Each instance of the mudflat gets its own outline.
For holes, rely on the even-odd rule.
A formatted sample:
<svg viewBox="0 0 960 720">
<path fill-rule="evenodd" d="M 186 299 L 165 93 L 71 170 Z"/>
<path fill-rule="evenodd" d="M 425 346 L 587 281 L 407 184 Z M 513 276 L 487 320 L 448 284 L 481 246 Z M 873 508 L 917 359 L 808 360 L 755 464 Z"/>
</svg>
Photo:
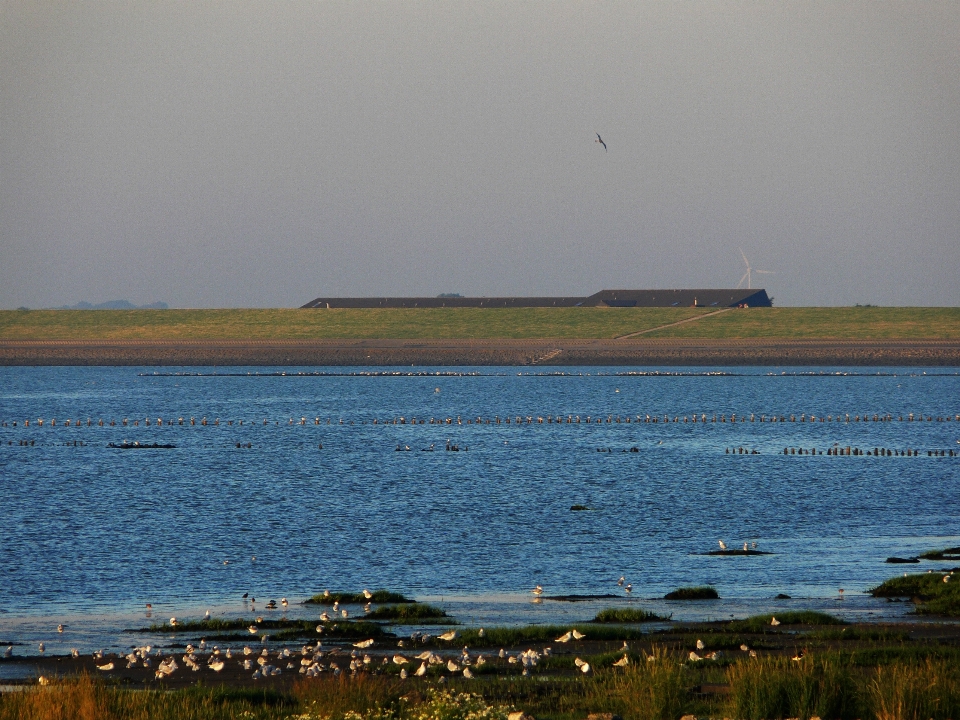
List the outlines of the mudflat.
<svg viewBox="0 0 960 720">
<path fill-rule="evenodd" d="M 726 365 L 797 366 L 820 365 L 853 366 L 960 366 L 960 339 L 933 340 L 929 339 L 863 340 L 759 338 L 645 338 L 641 336 L 622 339 L 283 339 L 244 340 L 208 339 L 0 340 L 0 366 L 79 365 L 124 365 L 147 366 L 181 365 L 284 366 L 518 366 L 639 365 L 683 366 Z"/>
</svg>

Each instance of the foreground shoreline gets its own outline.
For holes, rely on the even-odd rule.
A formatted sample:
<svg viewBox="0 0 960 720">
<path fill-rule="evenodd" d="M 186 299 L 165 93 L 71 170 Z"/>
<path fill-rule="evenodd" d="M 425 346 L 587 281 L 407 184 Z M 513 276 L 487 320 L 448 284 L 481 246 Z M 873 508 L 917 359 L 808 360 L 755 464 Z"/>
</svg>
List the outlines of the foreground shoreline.
<svg viewBox="0 0 960 720">
<path fill-rule="evenodd" d="M 46 720 L 52 717 L 174 717 L 192 720 L 255 718 L 262 720 L 432 720 L 674 720 L 678 718 L 818 718 L 850 720 L 954 720 L 960 716 L 960 679 L 957 623 L 920 627 L 912 625 L 839 624 L 828 616 L 800 613 L 808 623 L 777 626 L 769 616 L 735 623 L 686 624 L 646 635 L 624 626 L 600 639 L 597 626 L 580 625 L 555 640 L 492 642 L 473 647 L 388 638 L 336 645 L 326 644 L 234 650 L 232 657 L 216 648 L 182 645 L 186 638 L 163 648 L 136 648 L 129 654 L 0 660 L 0 674 L 19 679 L 0 685 L 0 720 Z"/>
<path fill-rule="evenodd" d="M 724 339 L 568 339 L 416 340 L 392 339 L 336 340 L 114 340 L 92 341 L 50 340 L 0 340 L 0 365 L 5 366 L 394 366 L 405 365 L 432 366 L 620 366 L 624 365 L 683 366 L 751 365 L 756 366 L 960 366 L 960 340 L 800 340 L 794 339 Z"/>
<path fill-rule="evenodd" d="M 781 614 L 788 622 L 783 629 L 769 626 L 769 616 L 737 621 L 677 622 L 649 629 L 637 624 L 597 625 L 588 621 L 569 625 L 584 631 L 583 640 L 520 639 L 525 630 L 536 630 L 538 625 L 514 630 L 518 637 L 500 642 L 442 642 L 435 638 L 425 642 L 409 641 L 401 625 L 363 644 L 363 652 L 354 651 L 356 637 L 290 638 L 261 644 L 256 636 L 245 644 L 253 647 L 253 654 L 243 655 L 244 642 L 199 629 L 177 635 L 158 633 L 150 655 L 153 661 L 149 667 L 138 661 L 128 664 L 127 650 L 76 656 L 65 654 L 0 656 L 1 684 L 9 686 L 35 685 L 38 677 L 67 678 L 88 674 L 128 688 L 184 688 L 212 682 L 232 687 L 265 686 L 284 689 L 301 678 L 299 655 L 307 656 L 306 646 L 335 662 L 327 670 L 344 669 L 351 659 L 369 655 L 372 662 L 356 670 L 397 677 L 401 668 L 388 661 L 399 654 L 413 670 L 420 662 L 415 656 L 418 651 L 431 650 L 444 660 L 423 680 L 459 680 L 462 668 L 452 672 L 444 664 L 449 660 L 459 661 L 467 649 L 475 661 L 481 655 L 486 658 L 485 668 L 473 671 L 487 679 L 519 678 L 525 665 L 509 661 L 509 655 L 519 655 L 533 648 L 542 654 L 540 663 L 531 666 L 531 675 L 555 679 L 581 676 L 573 658 L 589 658 L 596 671 L 609 670 L 613 662 L 626 654 L 635 662 L 660 653 L 679 662 L 705 668 L 722 668 L 734 662 L 752 659 L 791 659 L 808 652 L 820 655 L 860 653 L 866 666 L 877 660 L 871 656 L 897 647 L 890 660 L 956 657 L 960 647 L 960 624 L 945 617 L 926 623 L 913 618 L 890 622 L 841 622 L 821 613 L 788 612 Z M 156 665 L 163 657 L 177 657 L 195 652 L 204 672 L 175 672 L 159 680 L 155 676 Z M 294 663 L 273 676 L 253 677 L 251 669 L 241 667 L 244 657 L 256 658 L 264 648 L 276 664 Z M 232 646 L 233 659 L 212 676 L 205 667 L 216 648 L 224 650 Z M 813 615 L 812 623 L 789 621 L 791 615 Z M 206 648 L 193 649 L 203 636 L 212 638 Z M 563 626 L 545 628 L 561 634 Z M 750 655 L 742 646 L 759 649 Z M 505 648 L 506 656 L 497 657 L 499 648 Z M 114 665 L 105 671 L 100 668 L 111 661 Z M 714 659 L 708 651 L 720 650 Z M 324 640 L 315 649 L 313 640 Z M 703 657 L 690 656 L 698 651 Z"/>
</svg>

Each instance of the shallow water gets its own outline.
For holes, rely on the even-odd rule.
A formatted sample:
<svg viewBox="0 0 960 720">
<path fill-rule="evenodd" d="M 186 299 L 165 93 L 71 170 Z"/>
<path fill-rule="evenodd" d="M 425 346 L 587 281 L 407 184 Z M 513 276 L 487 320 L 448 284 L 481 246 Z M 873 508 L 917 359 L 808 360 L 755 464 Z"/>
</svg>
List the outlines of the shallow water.
<svg viewBox="0 0 960 720">
<path fill-rule="evenodd" d="M 329 375 L 297 375 L 295 370 L 187 368 L 161 375 L 139 368 L 0 368 L 0 474 L 4 487 L 0 518 L 8 540 L 0 545 L 0 642 L 23 642 L 23 654 L 67 617 L 69 647 L 128 643 L 116 630 L 145 624 L 142 608 L 151 602 L 158 617 L 243 613 L 240 595 L 298 601 L 323 589 L 387 588 L 440 603 L 466 623 L 494 624 L 589 619 L 604 603 L 529 603 L 529 588 L 541 583 L 548 594 L 617 592 L 620 574 L 635 588 L 629 601 L 685 619 L 737 617 L 777 606 L 769 598 L 783 591 L 800 604 L 858 616 L 896 617 L 906 606 L 872 600 L 861 592 L 891 575 L 945 564 L 886 566 L 884 558 L 960 543 L 960 457 L 927 457 L 926 450 L 960 449 L 960 421 L 935 421 L 960 413 L 960 376 L 955 369 L 770 370 L 766 368 L 660 369 L 660 374 L 628 375 L 629 369 L 576 369 L 538 374 L 528 368 L 468 370 L 461 374 L 387 376 L 329 368 Z M 919 449 L 921 457 L 783 456 L 784 447 Z M 713 584 L 724 599 L 716 603 L 670 604 L 655 599 L 679 585 Z M 581 423 L 466 424 L 470 418 L 580 415 Z M 754 557 L 706 557 L 721 538 L 734 548 L 749 540 L 773 555 Z M 121 450 L 106 447 L 123 441 L 177 445 L 175 449 Z M 391 424 L 400 418 L 454 418 L 454 424 Z M 851 422 L 798 422 L 801 416 L 851 416 Z M 892 414 L 892 422 L 853 422 L 855 415 Z M 760 415 L 794 416 L 797 422 L 759 422 Z M 910 413 L 933 417 L 934 421 L 898 421 Z M 694 414 L 706 414 L 709 422 L 681 422 Z M 759 455 L 725 454 L 742 446 Z M 662 422 L 635 422 L 649 414 Z M 448 440 L 462 450 L 444 452 Z"/>
</svg>

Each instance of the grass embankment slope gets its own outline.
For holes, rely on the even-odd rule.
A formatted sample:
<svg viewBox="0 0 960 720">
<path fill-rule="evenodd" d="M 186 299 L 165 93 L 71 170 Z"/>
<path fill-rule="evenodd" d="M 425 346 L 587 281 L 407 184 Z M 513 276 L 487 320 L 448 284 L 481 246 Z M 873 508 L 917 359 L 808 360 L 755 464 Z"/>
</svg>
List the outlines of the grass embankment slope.
<svg viewBox="0 0 960 720">
<path fill-rule="evenodd" d="M 726 312 L 695 322 L 662 329 L 643 335 L 649 338 L 697 338 L 702 339 L 773 338 L 808 339 L 865 340 L 960 339 L 960 308 L 880 307 L 854 307 L 806 308 L 758 308 Z"/>
<path fill-rule="evenodd" d="M 321 339 L 444 339 L 609 338 L 674 322 L 702 314 L 705 310 L 696 308 L 610 309 L 586 308 L 513 308 L 509 309 L 440 308 L 436 309 L 270 309 L 83 311 L 66 310 L 0 311 L 0 340 L 298 340 Z"/>
<path fill-rule="evenodd" d="M 0 340 L 261 340 L 362 339 L 608 339 L 648 330 L 640 337 L 646 339 L 686 338 L 695 339 L 812 339 L 867 340 L 960 339 L 960 308 L 906 308 L 838 307 L 834 308 L 755 308 L 717 313 L 709 308 L 521 308 L 499 309 L 461 308 L 414 309 L 333 309 L 109 310 L 58 310 L 0 311 Z M 662 327 L 712 313 L 700 320 Z"/>
</svg>

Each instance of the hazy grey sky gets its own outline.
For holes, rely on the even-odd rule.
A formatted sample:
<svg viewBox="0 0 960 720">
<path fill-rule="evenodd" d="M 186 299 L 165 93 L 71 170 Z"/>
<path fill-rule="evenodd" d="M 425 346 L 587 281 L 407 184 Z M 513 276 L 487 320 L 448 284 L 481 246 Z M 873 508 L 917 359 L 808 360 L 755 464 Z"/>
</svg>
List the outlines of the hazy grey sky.
<svg viewBox="0 0 960 720">
<path fill-rule="evenodd" d="M 139 304 L 162 299 L 174 307 L 297 306 L 319 295 L 588 294 L 603 288 L 734 287 L 743 273 L 741 246 L 754 267 L 777 272 L 753 277 L 782 305 L 841 304 L 960 305 L 960 2 L 194 2 L 0 2 L 0 307 L 39 307 L 123 298 Z M 610 151 L 593 141 L 600 132 Z"/>
</svg>

